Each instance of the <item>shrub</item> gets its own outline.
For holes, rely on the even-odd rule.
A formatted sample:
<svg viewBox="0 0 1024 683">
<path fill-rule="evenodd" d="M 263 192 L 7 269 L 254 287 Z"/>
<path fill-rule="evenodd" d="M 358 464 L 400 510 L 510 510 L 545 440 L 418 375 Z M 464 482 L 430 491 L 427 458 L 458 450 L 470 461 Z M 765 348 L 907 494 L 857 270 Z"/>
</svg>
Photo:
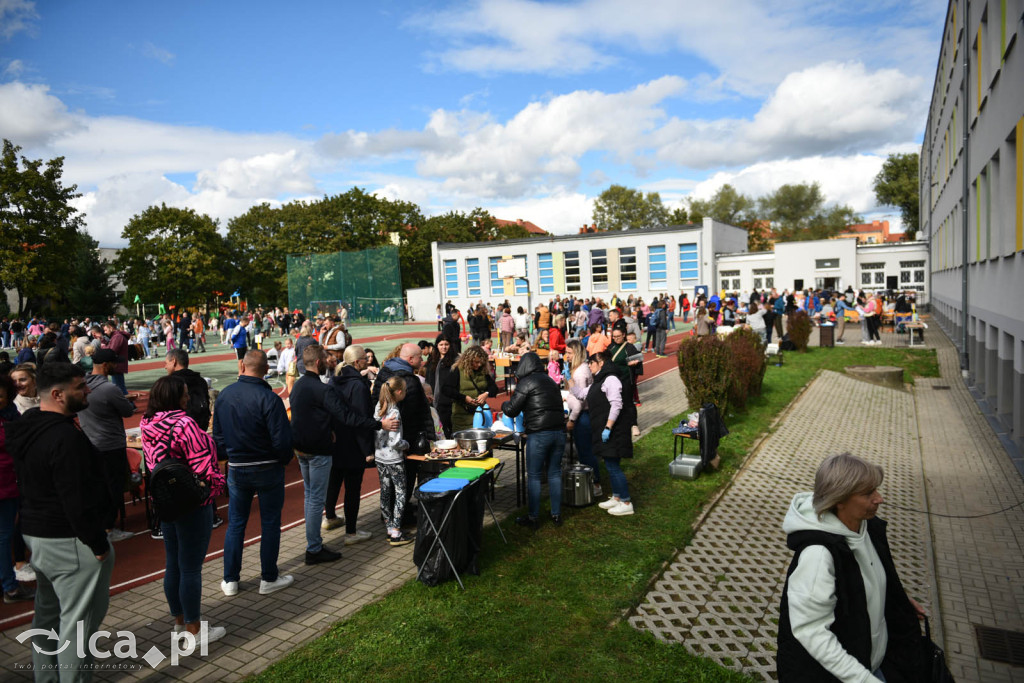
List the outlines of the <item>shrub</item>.
<svg viewBox="0 0 1024 683">
<path fill-rule="evenodd" d="M 811 331 L 812 323 L 806 311 L 799 310 L 794 313 L 790 314 L 787 321 L 789 338 L 794 344 L 799 352 L 806 352 Z"/>
<path fill-rule="evenodd" d="M 725 415 L 729 402 L 730 387 L 733 381 L 733 360 L 730 347 L 716 335 L 710 335 L 706 337 L 690 337 L 681 342 L 677 355 L 680 376 L 686 388 L 688 402 L 691 409 L 696 410 L 705 403 L 715 403 L 721 414 Z"/>
<path fill-rule="evenodd" d="M 748 329 L 737 329 L 723 338 L 731 357 L 731 368 L 732 380 L 729 391 L 729 403 L 735 409 L 745 409 L 748 396 L 760 396 L 766 365 L 764 347 L 758 334 Z"/>
</svg>

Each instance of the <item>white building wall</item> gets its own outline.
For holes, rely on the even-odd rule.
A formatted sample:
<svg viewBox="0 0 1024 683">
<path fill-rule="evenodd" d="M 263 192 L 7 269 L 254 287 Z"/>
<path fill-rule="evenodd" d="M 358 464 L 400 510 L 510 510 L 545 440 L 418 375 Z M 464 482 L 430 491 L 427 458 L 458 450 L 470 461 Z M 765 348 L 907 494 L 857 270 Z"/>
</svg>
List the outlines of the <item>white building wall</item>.
<svg viewBox="0 0 1024 683">
<path fill-rule="evenodd" d="M 845 238 L 830 240 L 815 240 L 779 243 L 775 245 L 776 258 L 775 275 L 775 286 L 779 291 L 812 288 L 816 286 L 817 279 L 835 279 L 835 288 L 844 289 L 848 285 L 854 283 L 857 271 L 857 238 Z M 828 261 L 829 265 L 820 268 L 817 261 Z"/>
</svg>

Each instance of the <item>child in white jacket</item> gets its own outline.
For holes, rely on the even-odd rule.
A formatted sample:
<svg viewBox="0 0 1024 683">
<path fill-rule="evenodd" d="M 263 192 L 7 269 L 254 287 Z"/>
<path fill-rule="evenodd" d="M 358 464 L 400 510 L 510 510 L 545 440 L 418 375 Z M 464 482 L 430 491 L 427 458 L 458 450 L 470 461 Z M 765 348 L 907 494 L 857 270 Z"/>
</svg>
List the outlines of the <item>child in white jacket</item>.
<svg viewBox="0 0 1024 683">
<path fill-rule="evenodd" d="M 404 535 L 400 529 L 406 501 L 406 490 L 405 453 L 409 448 L 408 442 L 404 440 L 398 404 L 405 396 L 405 384 L 403 378 L 395 376 L 388 379 L 381 388 L 379 403 L 375 410 L 375 419 L 380 420 L 391 418 L 398 420 L 398 428 L 394 431 L 378 430 L 375 436 L 375 460 L 380 482 L 380 504 L 388 534 L 388 541 L 391 546 L 407 545 L 412 539 Z"/>
</svg>

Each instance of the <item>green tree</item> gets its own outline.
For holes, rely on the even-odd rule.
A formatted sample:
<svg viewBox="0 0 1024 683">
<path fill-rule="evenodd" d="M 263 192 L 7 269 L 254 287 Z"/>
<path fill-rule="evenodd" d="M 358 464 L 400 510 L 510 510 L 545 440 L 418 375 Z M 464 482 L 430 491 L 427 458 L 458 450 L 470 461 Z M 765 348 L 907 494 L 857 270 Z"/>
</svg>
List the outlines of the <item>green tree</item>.
<svg viewBox="0 0 1024 683">
<path fill-rule="evenodd" d="M 666 226 L 671 223 L 671 216 L 668 210 L 662 203 L 660 196 L 657 192 L 650 192 L 645 195 L 641 191 L 619 185 L 612 185 L 600 194 L 595 201 L 592 217 L 599 230 L 625 230 Z"/>
<path fill-rule="evenodd" d="M 324 253 L 361 250 L 390 244 L 392 233 L 401 234 L 407 227 L 421 221 L 420 209 L 413 203 L 379 198 L 355 187 L 345 193 L 313 201 L 294 201 L 277 208 L 262 204 L 229 221 L 227 238 L 234 265 L 231 288 L 239 287 L 250 301 L 266 305 L 286 304 L 288 290 L 286 258 L 287 254 Z"/>
<path fill-rule="evenodd" d="M 693 199 L 689 200 L 690 218 L 694 223 L 707 216 L 721 222 L 740 227 L 743 223 L 754 219 L 755 202 L 749 197 L 739 192 L 731 184 L 723 184 L 709 200 Z"/>
<path fill-rule="evenodd" d="M 72 279 L 72 270 L 67 267 L 75 252 L 83 222 L 83 215 L 70 205 L 70 201 L 78 197 L 76 186 L 64 187 L 62 181 L 63 157 L 57 157 L 46 162 L 19 157 L 20 148 L 5 138 L 0 163 L 0 288 L 13 288 L 17 293 L 19 315 L 25 313 L 26 302 L 52 300 L 68 287 Z"/>
<path fill-rule="evenodd" d="M 201 215 L 192 210 L 161 205 L 150 207 L 130 220 L 122 232 L 122 237 L 128 240 L 128 246 L 122 250 L 113 264 L 114 271 L 120 274 L 126 288 L 126 305 L 137 295 L 147 303 L 162 303 L 180 308 L 208 303 L 214 298 L 214 290 L 227 290 L 226 281 L 227 249 L 224 238 L 217 232 L 217 222 L 205 214 Z"/>
<path fill-rule="evenodd" d="M 679 206 L 672 211 L 670 215 L 669 222 L 670 225 L 685 225 L 690 223 L 691 219 L 685 206 Z"/>
<path fill-rule="evenodd" d="M 433 282 L 431 243 L 435 241 L 444 242 L 474 242 L 504 239 L 526 238 L 532 235 L 522 227 L 517 225 L 500 226 L 485 209 L 477 208 L 468 213 L 453 211 L 426 219 L 410 227 L 402 233 L 399 251 L 403 289 L 430 286 Z"/>
<path fill-rule="evenodd" d="M 70 287 L 62 293 L 57 309 L 66 316 L 74 315 L 107 316 L 112 314 L 117 304 L 117 296 L 110 284 L 111 268 L 99 258 L 98 242 L 86 233 L 80 233 L 77 237 L 77 243 L 71 265 L 73 277 Z"/>
<path fill-rule="evenodd" d="M 890 154 L 874 179 L 873 187 L 877 201 L 881 204 L 900 208 L 904 230 L 907 234 L 907 239 L 914 240 L 919 229 L 919 154 L 915 152 L 903 154 Z"/>
<path fill-rule="evenodd" d="M 776 241 L 796 241 L 828 238 L 837 234 L 847 225 L 861 221 L 860 217 L 848 206 L 838 206 L 826 207 L 826 199 L 818 183 L 786 184 L 759 199 L 758 204 L 760 217 L 771 222 L 773 233 Z"/>
</svg>

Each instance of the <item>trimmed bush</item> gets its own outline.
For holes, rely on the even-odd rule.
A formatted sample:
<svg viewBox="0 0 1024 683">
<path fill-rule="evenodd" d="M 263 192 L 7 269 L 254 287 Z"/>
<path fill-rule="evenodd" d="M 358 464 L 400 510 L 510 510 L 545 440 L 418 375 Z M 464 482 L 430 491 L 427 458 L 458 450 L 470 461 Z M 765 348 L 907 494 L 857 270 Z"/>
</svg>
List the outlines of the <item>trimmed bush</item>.
<svg viewBox="0 0 1024 683">
<path fill-rule="evenodd" d="M 724 337 L 724 341 L 728 348 L 731 356 L 731 368 L 732 380 L 729 391 L 729 402 L 733 409 L 745 409 L 748 397 L 760 395 L 766 366 L 764 347 L 758 334 L 746 328 L 736 330 Z"/>
<path fill-rule="evenodd" d="M 806 352 L 811 332 L 812 324 L 810 319 L 806 311 L 799 310 L 794 313 L 790 314 L 787 321 L 789 338 L 794 344 L 799 352 Z"/>
<path fill-rule="evenodd" d="M 725 414 L 729 404 L 730 388 L 733 382 L 733 360 L 730 347 L 715 334 L 704 337 L 690 337 L 683 340 L 680 344 L 677 356 L 680 376 L 686 388 L 688 404 L 692 410 L 698 409 L 705 403 L 715 403 L 721 414 Z"/>
</svg>

